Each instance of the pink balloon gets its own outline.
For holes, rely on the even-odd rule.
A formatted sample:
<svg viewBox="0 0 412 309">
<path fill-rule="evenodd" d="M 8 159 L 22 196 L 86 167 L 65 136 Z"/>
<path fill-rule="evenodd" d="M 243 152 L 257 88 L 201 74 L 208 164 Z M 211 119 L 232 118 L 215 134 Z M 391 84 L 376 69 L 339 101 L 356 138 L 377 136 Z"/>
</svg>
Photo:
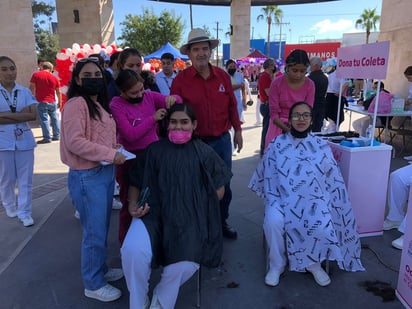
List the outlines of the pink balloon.
<svg viewBox="0 0 412 309">
<path fill-rule="evenodd" d="M 56 59 L 64 61 L 65 60 L 69 58 L 65 53 L 57 53 L 56 55 Z"/>
<path fill-rule="evenodd" d="M 80 52 L 80 45 L 77 43 L 73 43 L 72 47 L 72 51 L 75 55 L 76 54 Z"/>
<path fill-rule="evenodd" d="M 66 55 L 70 57 L 72 54 L 72 49 L 71 48 L 67 48 L 66 51 Z"/>
<path fill-rule="evenodd" d="M 101 46 L 99 44 L 95 44 L 93 47 L 94 53 L 100 53 L 101 49 Z"/>
</svg>

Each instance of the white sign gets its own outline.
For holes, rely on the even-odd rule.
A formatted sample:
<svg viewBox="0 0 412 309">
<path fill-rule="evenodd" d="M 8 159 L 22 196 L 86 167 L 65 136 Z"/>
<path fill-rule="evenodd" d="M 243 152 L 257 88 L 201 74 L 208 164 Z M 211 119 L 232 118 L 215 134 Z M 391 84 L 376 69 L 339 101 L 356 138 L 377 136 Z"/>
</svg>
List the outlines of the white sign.
<svg viewBox="0 0 412 309">
<path fill-rule="evenodd" d="M 385 42 L 374 43 L 354 46 L 338 48 L 337 67 L 336 76 L 340 78 L 349 78 L 368 79 L 381 80 L 386 78 L 387 68 L 389 57 L 389 53 L 390 41 L 383 41 Z"/>
</svg>

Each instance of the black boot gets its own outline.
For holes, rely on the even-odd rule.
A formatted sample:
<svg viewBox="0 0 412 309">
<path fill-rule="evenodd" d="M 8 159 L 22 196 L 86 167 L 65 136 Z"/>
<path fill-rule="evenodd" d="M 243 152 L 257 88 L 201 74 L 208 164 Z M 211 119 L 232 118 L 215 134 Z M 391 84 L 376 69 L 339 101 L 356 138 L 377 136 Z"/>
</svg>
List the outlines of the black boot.
<svg viewBox="0 0 412 309">
<path fill-rule="evenodd" d="M 237 239 L 237 234 L 236 230 L 229 225 L 225 222 L 222 226 L 223 237 L 231 239 Z"/>
</svg>

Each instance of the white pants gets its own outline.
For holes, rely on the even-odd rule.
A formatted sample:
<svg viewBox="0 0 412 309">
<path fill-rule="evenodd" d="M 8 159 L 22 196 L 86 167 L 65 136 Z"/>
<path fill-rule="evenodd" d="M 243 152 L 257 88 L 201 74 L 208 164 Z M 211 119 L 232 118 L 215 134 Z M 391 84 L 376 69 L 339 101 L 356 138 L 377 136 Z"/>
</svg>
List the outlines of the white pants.
<svg viewBox="0 0 412 309">
<path fill-rule="evenodd" d="M 232 126 L 229 130 L 230 137 L 231 141 L 232 149 L 232 153 L 235 153 L 236 149 L 234 145 L 234 136 L 235 132 Z"/>
<path fill-rule="evenodd" d="M 263 227 L 268 248 L 269 270 L 276 270 L 282 272 L 287 264 L 286 248 L 285 241 L 284 218 L 277 210 L 276 207 L 270 206 L 265 206 L 265 213 L 264 218 Z"/>
<path fill-rule="evenodd" d="M 408 165 L 398 169 L 391 173 L 390 176 L 388 192 L 388 197 L 389 211 L 386 219 L 393 221 L 404 221 L 407 205 L 408 197 L 409 197 L 410 183 L 412 175 L 412 165 Z M 399 228 L 399 231 L 403 232 L 405 227 L 403 222 Z"/>
<path fill-rule="evenodd" d="M 256 124 L 260 124 L 262 123 L 260 111 L 260 100 L 261 99 L 257 98 L 256 105 L 255 114 L 256 112 Z"/>
<path fill-rule="evenodd" d="M 121 249 L 122 263 L 123 270 L 128 288 L 130 293 L 130 309 L 143 309 L 146 302 L 149 289 L 149 282 L 151 271 L 152 252 L 150 238 L 146 228 L 142 220 L 134 218 L 129 229 Z M 173 309 L 176 302 L 180 286 L 190 279 L 199 268 L 199 264 L 188 261 L 183 261 L 165 266 L 164 266 L 160 281 L 155 288 L 153 293 L 157 295 L 158 300 L 163 309 Z"/>
<path fill-rule="evenodd" d="M 0 191 L 3 207 L 8 210 L 14 210 L 17 208 L 19 218 L 25 218 L 31 216 L 32 212 L 32 183 L 34 163 L 34 149 L 22 151 L 18 150 L 14 151 L 0 151 Z M 19 192 L 16 195 L 16 185 Z"/>
</svg>

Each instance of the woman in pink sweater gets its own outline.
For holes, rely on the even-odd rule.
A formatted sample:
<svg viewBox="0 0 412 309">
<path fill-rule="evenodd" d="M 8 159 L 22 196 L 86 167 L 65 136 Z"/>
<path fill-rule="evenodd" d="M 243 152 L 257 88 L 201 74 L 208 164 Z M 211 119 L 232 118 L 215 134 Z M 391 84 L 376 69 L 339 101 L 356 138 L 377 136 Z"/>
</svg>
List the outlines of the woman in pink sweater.
<svg viewBox="0 0 412 309">
<path fill-rule="evenodd" d="M 121 297 L 121 291 L 107 283 L 121 278 L 123 274 L 120 268 L 108 268 L 106 264 L 107 254 L 107 243 L 114 188 L 115 164 L 123 164 L 126 158 L 117 148 L 115 123 L 110 113 L 106 83 L 104 79 L 104 71 L 98 64 L 98 58 L 86 58 L 81 60 L 75 65 L 67 95 L 69 99 L 64 106 L 62 114 L 60 152 L 62 162 L 69 166 L 68 185 L 70 196 L 74 205 L 80 216 L 80 221 L 83 229 L 81 251 L 81 271 L 85 289 L 84 296 L 106 302 L 115 300 Z"/>
<path fill-rule="evenodd" d="M 315 87 L 313 81 L 306 77 L 307 69 L 309 66 L 309 59 L 307 53 L 303 50 L 293 50 L 286 59 L 285 72 L 282 76 L 276 78 L 272 81 L 269 92 L 269 101 L 270 119 L 268 131 L 266 137 L 266 149 L 272 139 L 284 132 L 290 132 L 290 126 L 288 119 L 290 108 L 295 102 L 305 102 L 313 107 L 314 101 Z"/>
<path fill-rule="evenodd" d="M 121 71 L 116 79 L 116 86 L 120 92 L 120 96 L 113 97 L 110 104 L 110 107 L 116 122 L 118 144 L 122 145 L 126 150 L 133 153 L 138 156 L 152 143 L 159 140 L 158 133 L 158 122 L 164 119 L 167 114 L 167 110 L 177 102 L 181 104 L 182 100 L 178 95 L 166 96 L 156 92 L 144 90 L 144 81 L 139 74 L 132 70 L 125 69 Z M 119 240 L 122 244 L 132 219 L 128 211 L 127 204 L 127 200 L 129 183 L 128 178 L 128 172 L 132 164 L 132 160 L 128 160 L 124 165 L 117 167 L 116 175 L 116 179 L 120 187 L 119 196 L 123 205 L 119 215 Z"/>
</svg>

